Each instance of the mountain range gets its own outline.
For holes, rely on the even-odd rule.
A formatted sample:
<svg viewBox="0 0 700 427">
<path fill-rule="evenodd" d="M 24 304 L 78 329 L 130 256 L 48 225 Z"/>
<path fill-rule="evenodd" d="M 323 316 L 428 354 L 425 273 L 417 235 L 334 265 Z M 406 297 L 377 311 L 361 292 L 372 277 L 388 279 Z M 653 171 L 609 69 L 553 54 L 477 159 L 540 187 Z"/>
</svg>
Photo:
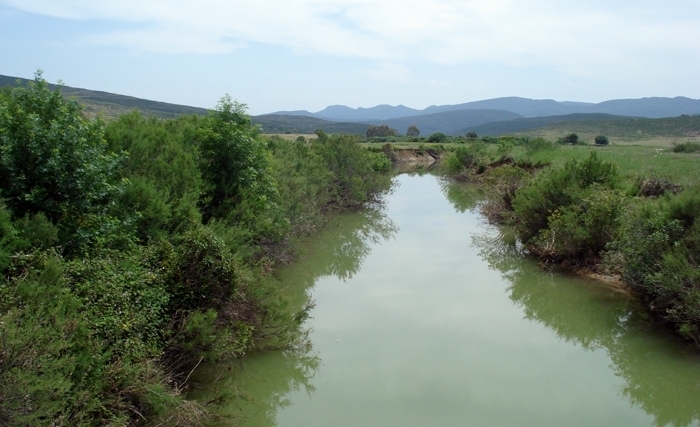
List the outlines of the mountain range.
<svg viewBox="0 0 700 427">
<path fill-rule="evenodd" d="M 439 113 L 464 110 L 499 110 L 511 112 L 526 118 L 573 114 L 578 113 L 599 113 L 624 116 L 655 118 L 700 114 L 700 100 L 683 97 L 668 98 L 658 97 L 611 100 L 599 103 L 591 103 L 532 99 L 516 97 L 504 97 L 452 105 L 431 106 L 421 110 L 414 109 L 401 105 L 396 106 L 380 105 L 369 108 L 359 108 L 355 109 L 342 105 L 330 106 L 315 113 L 303 110 L 293 111 L 281 111 L 270 114 L 313 117 L 331 121 L 357 121 L 361 122 L 384 121 L 399 118 L 420 116 Z"/>
<path fill-rule="evenodd" d="M 658 97 L 635 99 L 622 99 L 593 103 L 530 99 L 518 97 L 505 97 L 451 105 L 433 105 L 422 110 L 402 106 L 379 105 L 371 108 L 352 108 L 342 105 L 333 105 L 314 113 L 304 110 L 276 112 L 252 117 L 253 122 L 260 125 L 265 133 L 312 133 L 319 128 L 328 133 L 345 133 L 364 134 L 370 125 L 386 125 L 403 134 L 410 125 L 418 126 L 423 136 L 438 132 L 454 135 L 462 135 L 472 130 L 481 135 L 499 135 L 529 130 L 555 123 L 572 121 L 613 120 L 633 117 L 640 118 L 660 118 L 700 114 L 700 100 L 683 97 L 668 98 Z M 85 105 L 85 112 L 89 115 L 99 114 L 108 119 L 135 109 L 147 115 L 166 118 L 187 114 L 207 114 L 207 109 L 148 100 L 105 92 L 62 86 L 64 95 L 75 97 Z M 0 75 L 0 87 L 5 86 L 25 85 L 29 80 Z"/>
</svg>

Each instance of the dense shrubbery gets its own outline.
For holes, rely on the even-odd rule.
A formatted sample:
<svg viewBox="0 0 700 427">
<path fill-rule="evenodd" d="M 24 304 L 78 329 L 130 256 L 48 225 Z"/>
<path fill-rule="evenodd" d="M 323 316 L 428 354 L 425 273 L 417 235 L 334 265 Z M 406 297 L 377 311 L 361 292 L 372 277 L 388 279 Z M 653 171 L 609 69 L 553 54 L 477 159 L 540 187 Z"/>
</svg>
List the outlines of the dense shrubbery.
<svg viewBox="0 0 700 427">
<path fill-rule="evenodd" d="M 654 318 L 674 327 L 680 334 L 700 345 L 700 224 L 700 190 L 696 187 L 684 189 L 666 179 L 646 178 L 633 182 L 623 182 L 616 165 L 602 160 L 593 151 L 585 160 L 570 160 L 561 167 L 547 168 L 532 175 L 535 170 L 520 161 L 506 158 L 491 163 L 480 181 L 491 187 L 481 209 L 490 221 L 511 224 L 527 251 L 547 261 L 565 262 L 569 265 L 585 264 L 621 275 L 632 292 L 640 298 Z M 532 147 L 546 151 L 552 149 L 551 143 L 533 140 L 524 142 L 526 157 Z M 461 171 L 464 167 L 455 153 L 445 160 Z"/>
<path fill-rule="evenodd" d="M 321 135 L 317 144 L 265 141 L 246 115 L 244 107 L 226 97 L 208 117 L 185 117 L 164 121 L 129 113 L 108 124 L 83 119 L 79 105 L 50 90 L 40 74 L 28 87 L 15 89 L 0 98 L 0 382 L 0 424 L 25 426 L 124 425 L 138 420 L 194 426 L 206 412 L 181 397 L 182 382 L 191 368 L 202 361 L 241 355 L 255 349 L 293 345 L 306 311 L 291 314 L 276 290 L 275 281 L 266 275 L 288 236 L 309 233 L 328 212 L 358 207 L 375 197 L 382 185 L 376 172 L 387 170 L 392 162 L 382 153 L 370 153 L 349 137 Z"/>
<path fill-rule="evenodd" d="M 619 238 L 610 245 L 606 258 L 610 265 L 618 266 L 626 282 L 641 299 L 655 316 L 677 327 L 680 333 L 700 345 L 700 253 L 700 197 L 700 191 L 696 188 L 677 195 L 667 194 L 660 199 L 641 202 L 630 212 L 624 216 Z"/>
<path fill-rule="evenodd" d="M 581 161 L 570 160 L 563 168 L 545 170 L 517 192 L 513 205 L 516 222 L 516 229 L 522 241 L 534 251 L 544 257 L 553 258 L 595 255 L 602 250 L 607 242 L 604 237 L 615 228 L 620 196 L 615 190 L 619 182 L 616 166 L 601 160 L 592 152 L 587 160 Z"/>
<path fill-rule="evenodd" d="M 700 150 L 700 144 L 692 142 L 684 142 L 686 143 L 674 144 L 673 151 L 673 152 L 680 153 L 690 153 L 695 152 Z"/>
</svg>

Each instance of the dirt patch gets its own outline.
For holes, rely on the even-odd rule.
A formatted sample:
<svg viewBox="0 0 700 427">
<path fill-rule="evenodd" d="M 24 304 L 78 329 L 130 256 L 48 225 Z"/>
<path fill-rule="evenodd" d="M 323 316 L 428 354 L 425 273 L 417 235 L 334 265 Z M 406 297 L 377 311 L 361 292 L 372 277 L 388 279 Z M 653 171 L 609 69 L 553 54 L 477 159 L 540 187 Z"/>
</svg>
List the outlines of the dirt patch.
<svg viewBox="0 0 700 427">
<path fill-rule="evenodd" d="M 394 153 L 397 159 L 396 163 L 401 164 L 423 164 L 427 165 L 435 163 L 440 160 L 441 156 L 436 150 L 428 149 L 421 150 L 417 149 L 395 149 Z"/>
</svg>

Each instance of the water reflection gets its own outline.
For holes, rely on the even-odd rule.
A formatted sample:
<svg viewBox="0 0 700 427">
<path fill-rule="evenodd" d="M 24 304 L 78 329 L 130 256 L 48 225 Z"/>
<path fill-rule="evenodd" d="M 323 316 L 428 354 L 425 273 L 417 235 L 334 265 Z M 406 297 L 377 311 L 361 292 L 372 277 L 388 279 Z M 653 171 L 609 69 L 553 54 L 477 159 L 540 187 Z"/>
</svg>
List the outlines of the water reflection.
<svg viewBox="0 0 700 427">
<path fill-rule="evenodd" d="M 481 257 L 510 283 L 508 290 L 510 299 L 523 309 L 526 318 L 541 323 L 564 340 L 574 343 L 588 350 L 603 349 L 612 361 L 612 370 L 625 382 L 620 393 L 655 419 L 655 426 L 687 426 L 700 423 L 700 355 L 693 349 L 650 326 L 634 301 L 613 290 L 584 279 L 574 278 L 563 280 L 560 275 L 543 273 L 534 263 L 524 262 L 521 251 L 512 235 L 492 228 L 473 237 L 473 245 L 479 248 Z"/>
<path fill-rule="evenodd" d="M 210 366 L 201 368 L 193 381 L 197 388 L 189 396 L 200 402 L 216 405 L 216 412 L 224 418 L 216 425 L 237 425 L 245 422 L 245 426 L 275 426 L 278 410 L 291 404 L 287 398 L 292 392 L 304 390 L 309 396 L 315 391 L 313 380 L 321 363 L 311 344 L 297 349 L 259 353 L 248 358 L 230 363 L 226 367 Z M 284 271 L 284 282 L 293 310 L 298 310 L 310 302 L 310 291 L 321 277 L 333 276 L 344 281 L 353 277 L 360 269 L 372 246 L 391 238 L 396 234 L 398 228 L 387 216 L 381 206 L 377 205 L 362 212 L 340 215 L 328 224 L 322 232 L 307 243 L 299 260 Z"/>
<path fill-rule="evenodd" d="M 472 210 L 477 207 L 478 202 L 484 198 L 482 188 L 474 184 L 467 184 L 455 181 L 449 177 L 439 176 L 438 180 L 441 190 L 449 202 L 453 205 L 457 212 L 463 213 L 469 210 Z"/>
<path fill-rule="evenodd" d="M 304 282 L 306 288 L 313 286 L 317 279 L 324 276 L 334 276 L 344 280 L 350 279 L 359 271 L 364 260 L 370 252 L 371 245 L 392 238 L 398 230 L 397 226 L 387 217 L 380 205 L 359 213 L 353 213 L 340 216 L 333 220 L 319 236 L 309 243 L 305 251 L 305 266 L 308 260 L 310 267 L 302 270 L 307 276 Z"/>
</svg>

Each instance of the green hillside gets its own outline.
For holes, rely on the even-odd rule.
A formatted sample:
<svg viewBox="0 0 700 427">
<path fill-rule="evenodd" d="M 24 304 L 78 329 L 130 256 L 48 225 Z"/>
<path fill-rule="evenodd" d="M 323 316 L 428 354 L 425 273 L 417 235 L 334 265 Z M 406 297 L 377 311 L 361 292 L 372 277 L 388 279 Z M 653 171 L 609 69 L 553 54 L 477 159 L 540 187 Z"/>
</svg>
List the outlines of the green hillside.
<svg viewBox="0 0 700 427">
<path fill-rule="evenodd" d="M 281 133 L 302 134 L 309 134 L 313 133 L 318 129 L 322 129 L 327 133 L 332 133 L 355 134 L 365 135 L 369 125 L 360 123 L 340 122 L 333 122 L 306 116 L 300 116 L 271 114 L 252 117 L 253 123 L 262 126 L 263 132 L 279 134 Z"/>
<path fill-rule="evenodd" d="M 554 140 L 571 133 L 576 133 L 583 141 L 592 142 L 596 135 L 605 135 L 615 144 L 628 144 L 665 146 L 700 139 L 700 116 L 681 116 L 676 117 L 657 119 L 635 118 L 623 118 L 602 120 L 571 122 L 558 122 L 540 128 L 518 133 L 522 135 L 535 137 L 540 136 L 550 140 Z"/>
<path fill-rule="evenodd" d="M 525 131 L 537 129 L 554 124 L 562 122 L 576 122 L 574 123 L 604 120 L 609 120 L 617 118 L 622 118 L 622 116 L 614 116 L 606 114 L 600 114 L 576 113 L 565 115 L 540 117 L 532 118 L 521 118 L 504 121 L 493 122 L 475 126 L 466 127 L 450 133 L 456 136 L 463 135 L 469 132 L 475 132 L 480 135 L 501 136 L 501 135 L 517 133 Z"/>
<path fill-rule="evenodd" d="M 584 140 L 591 140 L 597 135 L 603 134 L 617 142 L 628 143 L 658 143 L 665 144 L 700 137 L 700 115 L 663 118 L 634 118 L 601 114 L 573 114 L 573 115 L 520 119 L 498 122 L 462 129 L 455 134 L 460 135 L 470 131 L 476 132 L 482 136 L 488 135 L 497 136 L 512 134 L 535 137 L 540 136 L 553 140 L 570 133 L 576 133 Z"/>
<path fill-rule="evenodd" d="M 194 114 L 203 115 L 207 113 L 208 109 L 148 100 L 105 92 L 84 89 L 67 86 L 62 86 L 62 93 L 67 97 L 74 97 L 84 105 L 84 112 L 90 117 L 94 117 L 100 114 L 106 119 L 112 119 L 124 113 L 137 109 L 145 115 L 163 118 L 172 118 L 177 116 Z M 0 75 L 0 87 L 9 86 L 26 85 L 30 80 Z M 57 85 L 48 85 L 53 91 Z"/>
</svg>

